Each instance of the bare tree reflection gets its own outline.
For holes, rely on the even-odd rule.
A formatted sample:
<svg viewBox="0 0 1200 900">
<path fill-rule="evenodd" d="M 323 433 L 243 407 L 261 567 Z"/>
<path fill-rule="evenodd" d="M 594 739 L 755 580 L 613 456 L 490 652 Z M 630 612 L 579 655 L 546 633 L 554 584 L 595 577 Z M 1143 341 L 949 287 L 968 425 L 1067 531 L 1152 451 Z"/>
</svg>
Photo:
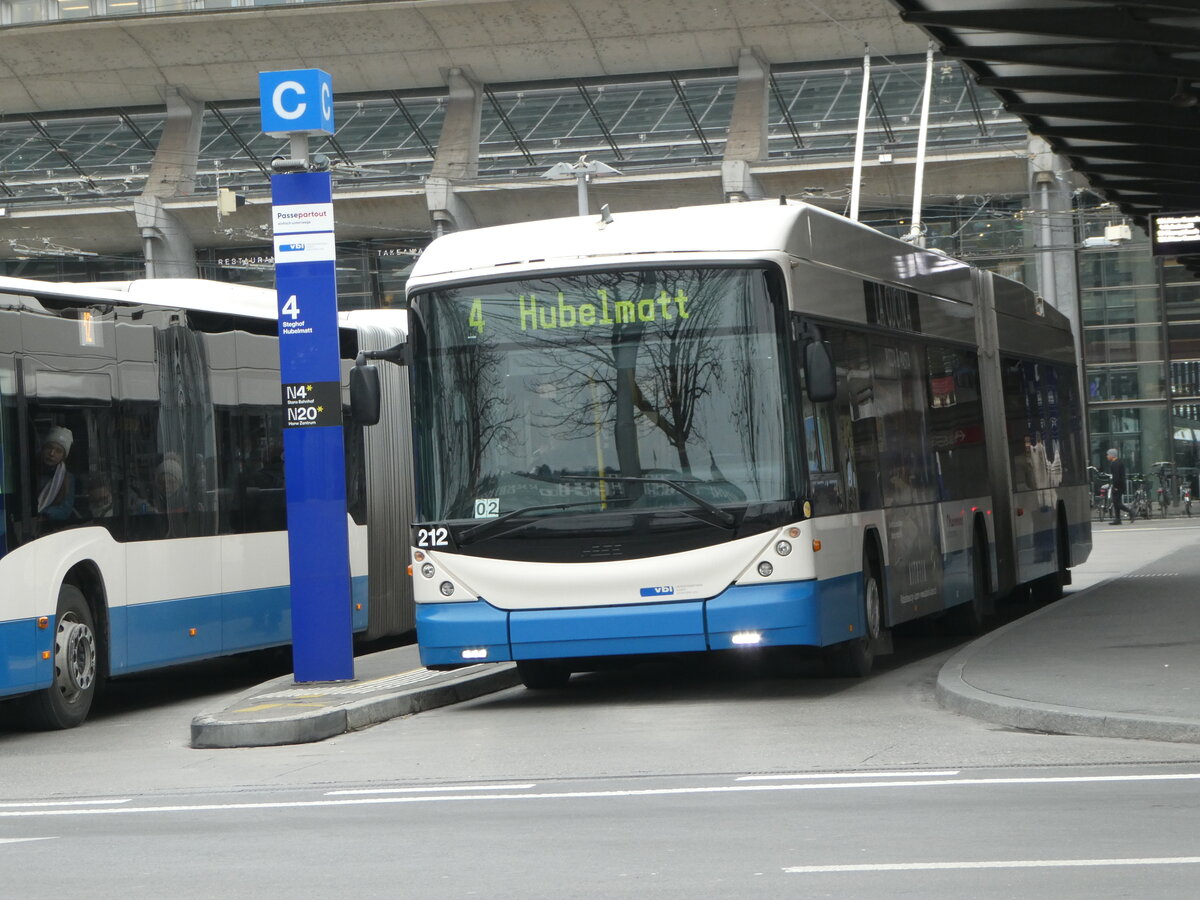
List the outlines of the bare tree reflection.
<svg viewBox="0 0 1200 900">
<path fill-rule="evenodd" d="M 557 412 L 547 417 L 546 424 L 558 439 L 575 440 L 612 428 L 621 476 L 635 476 L 643 473 L 638 437 L 654 429 L 662 434 L 677 458 L 680 473 L 691 476 L 693 465 L 688 446 L 703 439 L 697 412 L 721 375 L 721 354 L 715 342 L 723 304 L 731 300 L 720 295 L 730 287 L 729 273 L 690 270 L 685 272 L 652 272 L 577 276 L 563 279 L 564 288 L 575 296 L 596 296 L 602 292 L 617 308 L 649 310 L 652 316 L 635 316 L 633 321 L 615 321 L 607 334 L 586 330 L 565 345 L 561 337 L 538 339 L 546 357 L 536 370 L 535 379 L 558 384 Z"/>
</svg>

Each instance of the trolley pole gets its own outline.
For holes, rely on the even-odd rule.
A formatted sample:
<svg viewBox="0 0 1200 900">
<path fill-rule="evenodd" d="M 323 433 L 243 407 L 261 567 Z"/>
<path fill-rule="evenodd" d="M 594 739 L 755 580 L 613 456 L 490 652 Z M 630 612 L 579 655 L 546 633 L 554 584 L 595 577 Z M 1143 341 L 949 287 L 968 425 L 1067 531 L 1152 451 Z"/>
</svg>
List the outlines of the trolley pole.
<svg viewBox="0 0 1200 900">
<path fill-rule="evenodd" d="M 332 191 L 328 159 L 308 156 L 308 136 L 333 133 L 333 103 L 331 77 L 319 69 L 259 73 L 262 131 L 273 136 L 290 138 L 290 156 L 272 160 L 272 211 L 280 357 L 281 396 L 284 419 L 284 466 L 286 483 L 294 678 L 299 683 L 353 680 L 354 674 L 350 578 L 335 267 Z"/>
</svg>

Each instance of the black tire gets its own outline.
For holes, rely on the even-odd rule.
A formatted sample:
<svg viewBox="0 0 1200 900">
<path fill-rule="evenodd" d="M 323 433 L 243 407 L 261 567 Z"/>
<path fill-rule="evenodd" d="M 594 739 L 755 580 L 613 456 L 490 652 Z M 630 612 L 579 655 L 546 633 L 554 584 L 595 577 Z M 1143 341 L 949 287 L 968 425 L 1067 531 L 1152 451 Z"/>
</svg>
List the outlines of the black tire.
<svg viewBox="0 0 1200 900">
<path fill-rule="evenodd" d="M 883 625 L 883 599 L 882 584 L 874 554 L 868 552 L 864 555 L 862 588 L 860 596 L 867 633 L 861 637 L 833 645 L 826 650 L 826 667 L 829 674 L 834 677 L 861 678 L 870 673 Z"/>
<path fill-rule="evenodd" d="M 571 670 L 561 662 L 553 660 L 519 660 L 517 664 L 518 673 L 524 686 L 530 690 L 546 690 L 561 689 L 566 687 L 571 676 Z"/>
<path fill-rule="evenodd" d="M 986 544 L 978 530 L 974 539 L 972 553 L 973 596 L 970 601 L 952 607 L 945 616 L 945 623 L 948 631 L 953 634 L 964 635 L 977 635 L 985 631 L 985 621 L 990 601 L 990 593 Z"/>
<path fill-rule="evenodd" d="M 1062 598 L 1064 586 L 1067 582 L 1069 547 L 1066 541 L 1065 523 L 1060 520 L 1056 528 L 1055 539 L 1055 550 L 1056 570 L 1054 574 L 1039 579 L 1032 584 L 1032 592 L 1035 603 L 1042 605 L 1054 602 Z"/>
<path fill-rule="evenodd" d="M 54 680 L 50 687 L 26 698 L 24 704 L 24 719 L 30 727 L 41 730 L 59 730 L 76 727 L 84 722 L 91 708 L 99 678 L 100 647 L 92 613 L 81 591 L 73 585 L 65 584 L 60 589 L 55 620 L 54 655 Z"/>
</svg>

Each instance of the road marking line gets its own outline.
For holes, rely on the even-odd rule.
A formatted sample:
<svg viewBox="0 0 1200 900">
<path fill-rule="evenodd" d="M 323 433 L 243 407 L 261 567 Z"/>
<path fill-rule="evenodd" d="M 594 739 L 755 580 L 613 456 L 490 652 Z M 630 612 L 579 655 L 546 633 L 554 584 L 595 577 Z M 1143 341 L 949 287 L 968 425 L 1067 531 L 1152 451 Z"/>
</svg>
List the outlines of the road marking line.
<svg viewBox="0 0 1200 900">
<path fill-rule="evenodd" d="M 0 809 L 13 808 L 69 807 L 76 806 L 102 806 L 127 803 L 131 802 L 132 798 L 118 798 L 116 799 L 70 800 L 60 801 L 22 801 L 0 802 Z"/>
<path fill-rule="evenodd" d="M 765 775 L 752 775 L 740 776 L 735 780 L 739 782 L 787 780 L 823 780 L 861 778 L 947 777 L 960 774 L 960 770 L 949 770 L 945 771 L 915 772 L 882 772 L 860 773 L 851 772 L 839 773 L 804 773 Z"/>
<path fill-rule="evenodd" d="M 1111 776 L 1078 776 L 954 779 L 841 783 L 757 784 L 677 788 L 659 788 L 598 791 L 571 791 L 536 793 L 498 793 L 373 797 L 303 801 L 270 801 L 241 803 L 80 809 L 57 809 L 0 811 L 0 818 L 47 816 L 113 815 L 120 814 L 294 809 L 362 805 L 457 801 L 580 799 L 765 792 L 770 791 L 799 791 L 911 787 L 924 788 L 938 786 L 993 786 L 1049 784 L 1126 783 L 1148 781 L 1192 781 L 1200 779 L 1200 773 Z"/>
<path fill-rule="evenodd" d="M 471 785 L 440 787 L 418 787 L 396 788 L 363 789 L 330 791 L 325 793 L 325 796 L 369 795 L 407 793 L 430 793 L 456 791 L 472 791 L 526 790 L 537 786 L 534 782 L 526 784 L 480 785 Z"/>
<path fill-rule="evenodd" d="M 0 844 L 27 842 L 47 840 L 57 839 L 57 836 L 47 836 L 43 837 L 8 838 L 0 838 Z"/>
<path fill-rule="evenodd" d="M 958 862 L 934 862 L 806 866 L 784 867 L 783 872 L 799 874 L 839 873 L 897 871 L 1034 868 L 1173 865 L 1200 864 L 1200 857 L 1162 858 L 1027 860 Z"/>
</svg>

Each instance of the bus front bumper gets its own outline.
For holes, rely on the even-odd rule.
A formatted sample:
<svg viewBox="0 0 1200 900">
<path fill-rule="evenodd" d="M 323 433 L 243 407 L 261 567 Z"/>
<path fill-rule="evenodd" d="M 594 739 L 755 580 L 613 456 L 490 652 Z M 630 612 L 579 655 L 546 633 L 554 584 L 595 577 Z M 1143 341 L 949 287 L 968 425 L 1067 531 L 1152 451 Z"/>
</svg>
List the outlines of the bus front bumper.
<svg viewBox="0 0 1200 900">
<path fill-rule="evenodd" d="M 430 666 L 464 665 L 473 662 L 655 654 L 729 649 L 738 647 L 795 645 L 826 646 L 864 633 L 857 597 L 859 575 L 828 581 L 804 581 L 734 586 L 708 600 L 614 606 L 505 611 L 480 600 L 468 603 L 417 604 L 417 627 L 422 665 Z"/>
</svg>

